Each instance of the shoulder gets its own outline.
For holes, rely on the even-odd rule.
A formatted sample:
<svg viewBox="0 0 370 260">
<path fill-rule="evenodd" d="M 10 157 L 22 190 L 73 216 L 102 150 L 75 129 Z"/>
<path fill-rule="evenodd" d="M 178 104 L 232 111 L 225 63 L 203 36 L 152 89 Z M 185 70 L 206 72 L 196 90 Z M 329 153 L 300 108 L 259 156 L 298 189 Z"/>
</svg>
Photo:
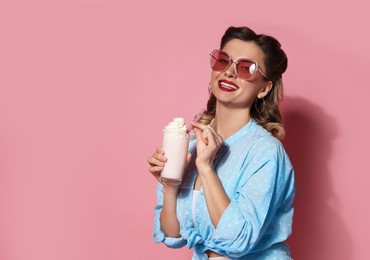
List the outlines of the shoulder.
<svg viewBox="0 0 370 260">
<path fill-rule="evenodd" d="M 251 149 L 255 151 L 255 152 L 262 153 L 266 155 L 269 155 L 274 157 L 285 156 L 286 153 L 283 145 L 280 140 L 276 138 L 268 131 L 260 125 L 254 122 L 255 125 L 253 129 L 254 131 L 251 133 L 252 145 Z"/>
<path fill-rule="evenodd" d="M 236 156 L 238 160 L 243 160 L 245 164 L 249 161 L 258 161 L 262 163 L 267 160 L 279 160 L 279 157 L 285 157 L 285 150 L 282 143 L 269 132 L 253 120 L 251 120 L 246 127 L 234 136 L 231 138 L 234 138 L 231 143 L 228 139 L 226 145 L 231 152 L 230 154 Z"/>
</svg>

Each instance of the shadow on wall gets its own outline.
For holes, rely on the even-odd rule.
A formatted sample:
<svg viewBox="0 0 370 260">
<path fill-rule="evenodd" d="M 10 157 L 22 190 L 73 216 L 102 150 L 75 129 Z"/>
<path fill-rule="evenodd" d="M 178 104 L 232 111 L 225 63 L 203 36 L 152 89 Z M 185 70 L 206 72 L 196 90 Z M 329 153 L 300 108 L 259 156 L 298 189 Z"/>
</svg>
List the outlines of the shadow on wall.
<svg viewBox="0 0 370 260">
<path fill-rule="evenodd" d="M 282 109 L 284 121 L 287 132 L 287 136 L 284 142 L 285 147 L 289 155 L 295 170 L 296 184 L 296 191 L 294 221 L 293 226 L 293 235 L 288 241 L 291 248 L 293 258 L 299 260 L 326 260 L 330 259 L 343 260 L 351 259 L 352 245 L 347 228 L 337 212 L 341 205 L 333 191 L 331 177 L 335 177 L 335 173 L 330 173 L 328 165 L 329 160 L 332 154 L 332 142 L 337 137 L 338 131 L 334 119 L 326 114 L 321 108 L 302 98 L 290 97 L 285 97 Z"/>
</svg>

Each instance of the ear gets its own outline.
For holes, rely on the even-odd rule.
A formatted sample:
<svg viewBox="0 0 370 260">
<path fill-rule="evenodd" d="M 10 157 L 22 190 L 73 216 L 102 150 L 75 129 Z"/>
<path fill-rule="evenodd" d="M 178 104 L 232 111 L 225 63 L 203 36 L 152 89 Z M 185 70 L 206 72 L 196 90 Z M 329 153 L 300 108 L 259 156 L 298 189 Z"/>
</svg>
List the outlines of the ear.
<svg viewBox="0 0 370 260">
<path fill-rule="evenodd" d="M 272 81 L 269 81 L 265 83 L 265 84 L 257 95 L 258 98 L 264 98 L 269 92 L 272 88 Z"/>
</svg>

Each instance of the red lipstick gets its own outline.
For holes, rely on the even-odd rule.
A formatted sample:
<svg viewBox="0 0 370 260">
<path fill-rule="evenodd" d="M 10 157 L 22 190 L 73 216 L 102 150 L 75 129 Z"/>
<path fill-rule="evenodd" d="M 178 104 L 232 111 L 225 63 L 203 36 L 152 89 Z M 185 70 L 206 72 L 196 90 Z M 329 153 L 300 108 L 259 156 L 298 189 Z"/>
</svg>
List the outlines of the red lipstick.
<svg viewBox="0 0 370 260">
<path fill-rule="evenodd" d="M 239 89 L 239 87 L 234 83 L 230 81 L 225 80 L 221 80 L 219 81 L 218 82 L 218 87 L 222 90 L 228 92 L 233 92 Z"/>
</svg>

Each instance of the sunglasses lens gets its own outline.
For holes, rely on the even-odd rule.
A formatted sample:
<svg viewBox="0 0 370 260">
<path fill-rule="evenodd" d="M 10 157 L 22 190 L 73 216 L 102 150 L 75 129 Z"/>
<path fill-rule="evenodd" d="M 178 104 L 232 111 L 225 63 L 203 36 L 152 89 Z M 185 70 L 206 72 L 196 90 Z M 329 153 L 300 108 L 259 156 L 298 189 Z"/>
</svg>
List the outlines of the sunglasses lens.
<svg viewBox="0 0 370 260">
<path fill-rule="evenodd" d="M 230 63 L 230 59 L 228 55 L 222 52 L 218 51 L 214 51 L 211 56 L 211 65 L 212 69 L 218 71 L 222 71 L 226 69 L 229 65 Z"/>
<path fill-rule="evenodd" d="M 257 70 L 257 66 L 254 62 L 246 60 L 240 60 L 238 63 L 237 69 L 238 75 L 240 78 L 247 79 L 251 78 L 256 71 Z"/>
</svg>

